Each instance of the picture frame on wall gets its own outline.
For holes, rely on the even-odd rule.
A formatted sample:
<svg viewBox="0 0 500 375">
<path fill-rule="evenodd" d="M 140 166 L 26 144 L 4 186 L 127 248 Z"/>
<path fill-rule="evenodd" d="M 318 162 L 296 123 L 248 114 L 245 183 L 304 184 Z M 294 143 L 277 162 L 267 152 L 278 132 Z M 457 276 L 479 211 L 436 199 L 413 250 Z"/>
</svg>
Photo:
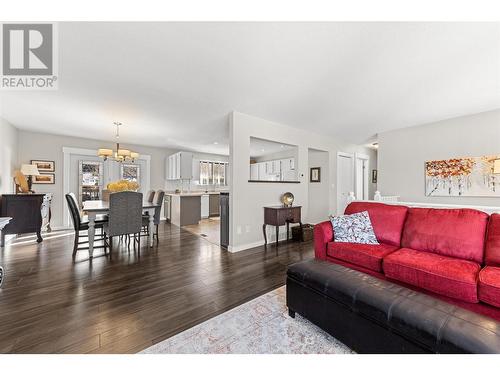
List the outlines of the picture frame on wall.
<svg viewBox="0 0 500 375">
<path fill-rule="evenodd" d="M 55 172 L 55 161 L 41 160 L 31 160 L 31 165 L 36 165 L 40 173 L 51 172 Z"/>
<path fill-rule="evenodd" d="M 319 167 L 314 167 L 310 168 L 310 182 L 313 183 L 317 183 L 321 182 L 321 168 Z"/>
<path fill-rule="evenodd" d="M 41 174 L 36 176 L 32 176 L 33 178 L 33 184 L 55 184 L 55 174 L 53 173 L 48 173 L 46 174 Z"/>
<path fill-rule="evenodd" d="M 378 172 L 377 169 L 373 169 L 372 172 L 372 183 L 377 183 Z"/>
</svg>

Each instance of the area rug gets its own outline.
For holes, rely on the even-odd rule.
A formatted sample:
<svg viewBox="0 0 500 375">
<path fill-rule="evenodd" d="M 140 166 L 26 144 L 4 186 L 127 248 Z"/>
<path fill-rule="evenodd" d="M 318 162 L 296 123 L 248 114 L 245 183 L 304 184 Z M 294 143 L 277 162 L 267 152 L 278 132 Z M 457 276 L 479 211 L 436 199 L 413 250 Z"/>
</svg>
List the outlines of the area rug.
<svg viewBox="0 0 500 375">
<path fill-rule="evenodd" d="M 336 339 L 297 314 L 295 319 L 288 317 L 285 301 L 285 286 L 275 290 L 180 333 L 141 352 L 147 354 L 236 354 L 350 354 L 354 352 Z"/>
</svg>

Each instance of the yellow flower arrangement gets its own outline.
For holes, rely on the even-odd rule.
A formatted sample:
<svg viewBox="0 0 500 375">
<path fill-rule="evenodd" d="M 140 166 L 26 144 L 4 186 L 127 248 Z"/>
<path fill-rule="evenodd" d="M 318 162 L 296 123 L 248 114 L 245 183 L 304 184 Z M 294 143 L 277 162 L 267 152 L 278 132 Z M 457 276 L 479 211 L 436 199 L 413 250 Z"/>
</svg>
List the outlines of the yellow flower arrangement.
<svg viewBox="0 0 500 375">
<path fill-rule="evenodd" d="M 119 180 L 119 181 L 108 183 L 107 188 L 110 192 L 131 191 L 136 191 L 139 189 L 139 185 L 137 182 L 124 180 Z"/>
</svg>

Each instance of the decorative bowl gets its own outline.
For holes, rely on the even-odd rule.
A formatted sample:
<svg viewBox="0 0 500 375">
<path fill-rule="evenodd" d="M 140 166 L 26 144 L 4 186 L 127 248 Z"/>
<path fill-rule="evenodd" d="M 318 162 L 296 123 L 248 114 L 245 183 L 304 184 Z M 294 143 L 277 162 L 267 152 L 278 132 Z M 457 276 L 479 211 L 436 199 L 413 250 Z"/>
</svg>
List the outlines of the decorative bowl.
<svg viewBox="0 0 500 375">
<path fill-rule="evenodd" d="M 291 192 L 287 192 L 283 194 L 281 198 L 281 201 L 285 207 L 289 207 L 292 206 L 294 200 L 294 196 Z"/>
</svg>

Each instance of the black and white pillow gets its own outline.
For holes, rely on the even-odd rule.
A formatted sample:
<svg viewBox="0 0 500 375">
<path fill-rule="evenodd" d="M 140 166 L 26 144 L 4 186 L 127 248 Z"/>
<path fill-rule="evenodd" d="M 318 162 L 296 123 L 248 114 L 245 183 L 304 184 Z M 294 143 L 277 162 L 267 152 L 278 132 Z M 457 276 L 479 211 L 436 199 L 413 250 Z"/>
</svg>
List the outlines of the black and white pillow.
<svg viewBox="0 0 500 375">
<path fill-rule="evenodd" d="M 355 214 L 330 217 L 334 232 L 334 242 L 360 243 L 361 244 L 379 244 L 375 235 L 368 212 L 364 211 Z"/>
</svg>

